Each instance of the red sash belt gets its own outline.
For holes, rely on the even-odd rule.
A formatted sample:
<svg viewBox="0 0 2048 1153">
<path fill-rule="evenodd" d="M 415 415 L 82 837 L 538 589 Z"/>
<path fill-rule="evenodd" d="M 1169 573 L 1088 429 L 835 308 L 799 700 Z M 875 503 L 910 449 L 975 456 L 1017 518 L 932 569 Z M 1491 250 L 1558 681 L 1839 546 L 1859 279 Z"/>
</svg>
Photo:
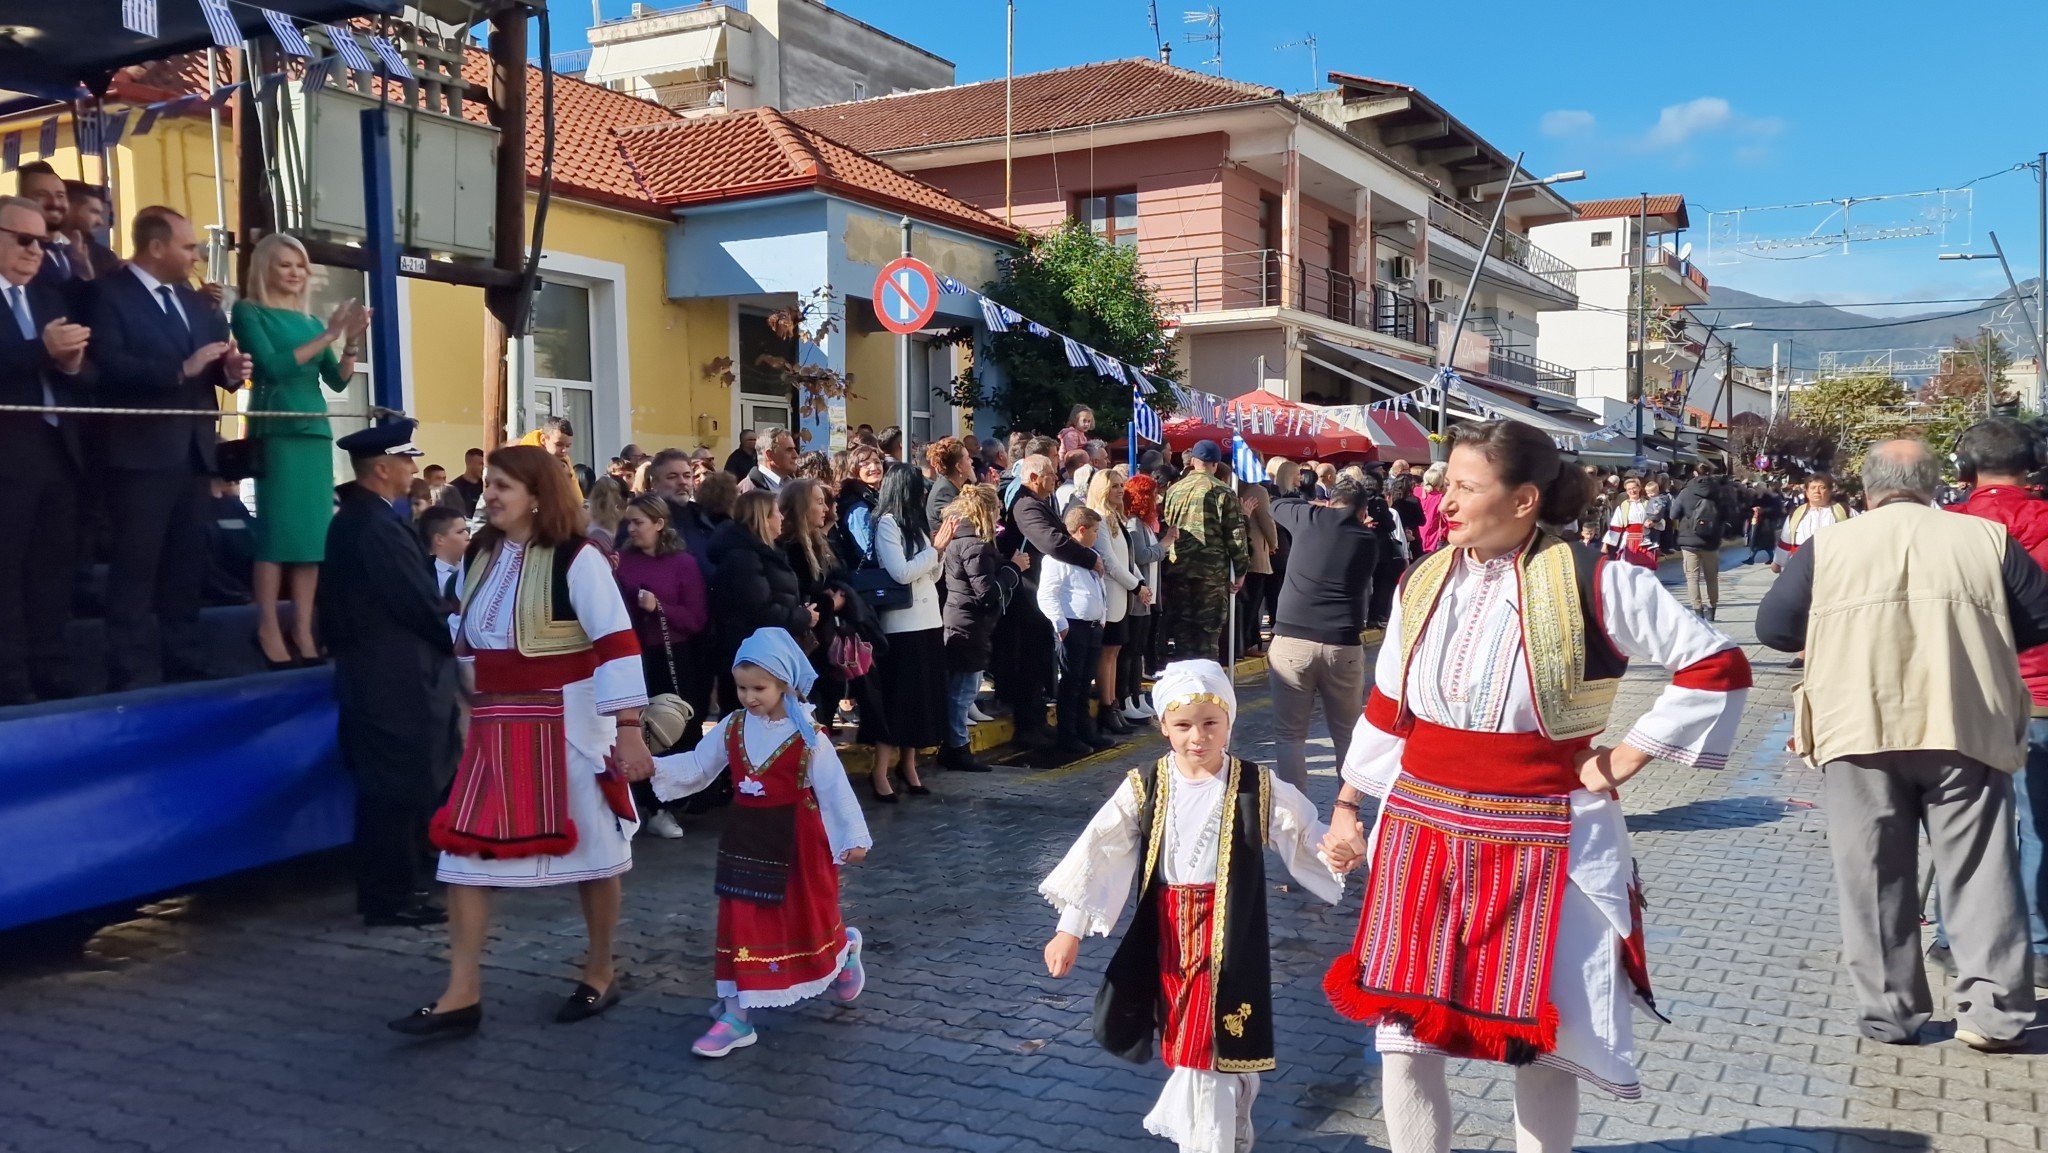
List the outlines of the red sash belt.
<svg viewBox="0 0 2048 1153">
<path fill-rule="evenodd" d="M 1517 733 L 1489 733 L 1444 727 L 1416 718 L 1407 733 L 1402 765 L 1403 772 L 1421 781 L 1467 792 L 1525 797 L 1562 796 L 1583 787 L 1573 761 L 1577 753 L 1591 746 L 1592 736 L 1558 741 L 1539 732 Z"/>
</svg>

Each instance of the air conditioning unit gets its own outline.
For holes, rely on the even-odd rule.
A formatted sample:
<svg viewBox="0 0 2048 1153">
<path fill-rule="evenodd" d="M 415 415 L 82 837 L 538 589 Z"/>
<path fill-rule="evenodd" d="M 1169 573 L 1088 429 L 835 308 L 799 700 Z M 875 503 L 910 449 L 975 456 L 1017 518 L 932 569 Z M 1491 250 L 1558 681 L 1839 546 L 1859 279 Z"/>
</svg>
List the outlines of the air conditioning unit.
<svg viewBox="0 0 2048 1153">
<path fill-rule="evenodd" d="M 1429 278 L 1426 285 L 1426 298 L 1428 302 L 1433 303 L 1443 302 L 1448 298 L 1447 285 L 1441 278 Z"/>
<path fill-rule="evenodd" d="M 1394 255 L 1389 260 L 1389 272 L 1391 280 L 1400 281 L 1412 281 L 1416 270 L 1413 258 L 1403 255 Z"/>
</svg>

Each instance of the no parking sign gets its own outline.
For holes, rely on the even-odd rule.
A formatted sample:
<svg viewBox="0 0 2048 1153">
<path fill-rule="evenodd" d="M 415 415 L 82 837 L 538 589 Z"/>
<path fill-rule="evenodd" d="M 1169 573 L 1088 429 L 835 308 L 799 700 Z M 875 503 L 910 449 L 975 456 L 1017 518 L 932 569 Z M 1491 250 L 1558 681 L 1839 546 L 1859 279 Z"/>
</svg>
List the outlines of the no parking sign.
<svg viewBox="0 0 2048 1153">
<path fill-rule="evenodd" d="M 937 276 L 927 264 L 912 257 L 903 257 L 890 262 L 881 269 L 873 290 L 873 301 L 877 318 L 884 328 L 899 335 L 917 332 L 928 325 L 936 312 L 941 292 Z"/>
</svg>

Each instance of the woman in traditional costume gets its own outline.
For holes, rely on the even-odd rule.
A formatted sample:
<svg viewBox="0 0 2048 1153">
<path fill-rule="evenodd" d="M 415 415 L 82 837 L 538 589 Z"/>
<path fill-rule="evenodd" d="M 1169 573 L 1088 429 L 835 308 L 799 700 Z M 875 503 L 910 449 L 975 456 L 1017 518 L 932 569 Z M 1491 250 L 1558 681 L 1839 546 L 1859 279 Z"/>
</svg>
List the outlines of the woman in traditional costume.
<svg viewBox="0 0 2048 1153">
<path fill-rule="evenodd" d="M 1106 1050 L 1133 1063 L 1149 1062 L 1156 1041 L 1172 1074 L 1144 1124 L 1148 1131 L 1175 1141 L 1184 1153 L 1229 1153 L 1250 1148 L 1254 1134 L 1250 1114 L 1262 1071 L 1275 1068 L 1264 850 L 1272 848 L 1303 888 L 1334 905 L 1341 896 L 1341 880 L 1317 855 L 1324 828 L 1305 796 L 1265 768 L 1226 754 L 1237 705 L 1230 677 L 1212 660 L 1191 660 L 1163 668 L 1151 698 L 1171 750 L 1149 773 L 1133 769 L 1039 890 L 1060 913 L 1059 928 L 1044 952 L 1054 978 L 1070 972 L 1083 935 L 1108 935 L 1137 880 L 1138 910 L 1108 966 L 1095 1008 L 1095 1038 Z"/>
<path fill-rule="evenodd" d="M 757 1041 L 750 1010 L 788 1006 L 825 993 L 841 1003 L 852 1002 L 865 987 L 859 931 L 845 925 L 839 903 L 838 865 L 862 861 L 873 842 L 833 744 L 817 727 L 805 702 L 818 674 L 804 652 L 784 629 L 769 627 L 754 632 L 738 649 L 731 669 L 741 710 L 728 713 L 693 750 L 658 758 L 652 784 L 658 798 L 668 802 L 704 789 L 731 765 L 735 796 L 720 838 L 715 878 L 718 906 L 714 968 L 717 996 L 713 1026 L 691 1046 L 698 1056 L 717 1059 Z"/>
<path fill-rule="evenodd" d="M 475 675 L 470 730 L 449 798 L 430 823 L 430 838 L 443 851 L 437 875 L 448 887 L 451 949 L 449 985 L 435 1002 L 391 1023 L 391 1029 L 413 1035 L 474 1032 L 482 1019 L 480 970 L 493 890 L 577 883 L 590 939 L 579 982 L 554 1019 L 566 1024 L 601 1013 L 619 999 L 611 947 L 637 823 L 628 782 L 649 778 L 654 768 L 639 725 L 646 697 L 638 643 L 609 562 L 583 533 L 585 518 L 560 462 L 539 447 L 509 446 L 491 454 L 481 509 L 489 523 L 470 546 L 464 577 L 458 655 Z"/>
<path fill-rule="evenodd" d="M 1652 507 L 1640 478 L 1631 475 L 1624 480 L 1624 497 L 1614 504 L 1603 541 L 1606 551 L 1632 564 L 1655 570 L 1657 563 L 1657 526 L 1652 523 Z"/>
<path fill-rule="evenodd" d="M 1339 868 L 1371 861 L 1360 925 L 1352 949 L 1329 970 L 1325 990 L 1340 1013 L 1376 1025 L 1392 1153 L 1438 1153 L 1449 1149 L 1453 1123 L 1444 1058 L 1478 1058 L 1516 1065 L 1516 1142 L 1519 1150 L 1565 1153 L 1575 1136 L 1580 1079 L 1627 1100 L 1640 1096 L 1630 1021 L 1631 995 L 1650 1001 L 1634 871 L 1615 788 L 1657 757 L 1708 769 L 1725 765 L 1750 681 L 1748 662 L 1734 643 L 1682 607 L 1647 569 L 1606 559 L 1541 527 L 1569 523 L 1586 505 L 1585 477 L 1561 460 L 1549 437 L 1526 425 L 1499 420 L 1455 430 L 1443 506 L 1450 546 L 1410 570 L 1395 604 L 1369 700 L 1342 768 L 1343 783 L 1325 850 Z M 1672 682 L 1617 746 L 1595 746 L 1630 658 L 1654 662 L 1673 672 Z M 1357 803 L 1368 794 L 1381 802 L 1369 850 L 1358 822 Z"/>
</svg>

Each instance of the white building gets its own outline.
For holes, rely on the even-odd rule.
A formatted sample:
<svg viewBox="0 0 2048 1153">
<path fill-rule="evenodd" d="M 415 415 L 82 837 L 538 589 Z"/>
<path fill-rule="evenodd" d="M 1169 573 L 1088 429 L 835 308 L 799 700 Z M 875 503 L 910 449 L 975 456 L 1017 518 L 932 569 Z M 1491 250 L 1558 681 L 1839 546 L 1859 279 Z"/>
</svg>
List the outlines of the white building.
<svg viewBox="0 0 2048 1153">
<path fill-rule="evenodd" d="M 955 73 L 954 63 L 813 0 L 746 0 L 744 5 L 708 2 L 665 10 L 635 2 L 630 16 L 589 28 L 590 57 L 582 79 L 685 111 L 770 107 L 786 110 L 952 85 Z"/>
<path fill-rule="evenodd" d="M 1582 202 L 1570 218 L 1532 226 L 1529 237 L 1577 269 L 1578 308 L 1540 313 L 1538 355 L 1575 371 L 1577 401 L 1604 423 L 1632 407 L 1638 301 L 1636 271 L 1641 266 L 1647 277 L 1647 338 L 1642 345 L 1644 387 L 1650 397 L 1670 396 L 1677 407 L 1689 394 L 1705 350 L 1700 341 L 1705 329 L 1684 310 L 1708 300 L 1708 280 L 1691 262 L 1682 234 L 1689 224 L 1683 196 L 1663 195 Z"/>
</svg>

